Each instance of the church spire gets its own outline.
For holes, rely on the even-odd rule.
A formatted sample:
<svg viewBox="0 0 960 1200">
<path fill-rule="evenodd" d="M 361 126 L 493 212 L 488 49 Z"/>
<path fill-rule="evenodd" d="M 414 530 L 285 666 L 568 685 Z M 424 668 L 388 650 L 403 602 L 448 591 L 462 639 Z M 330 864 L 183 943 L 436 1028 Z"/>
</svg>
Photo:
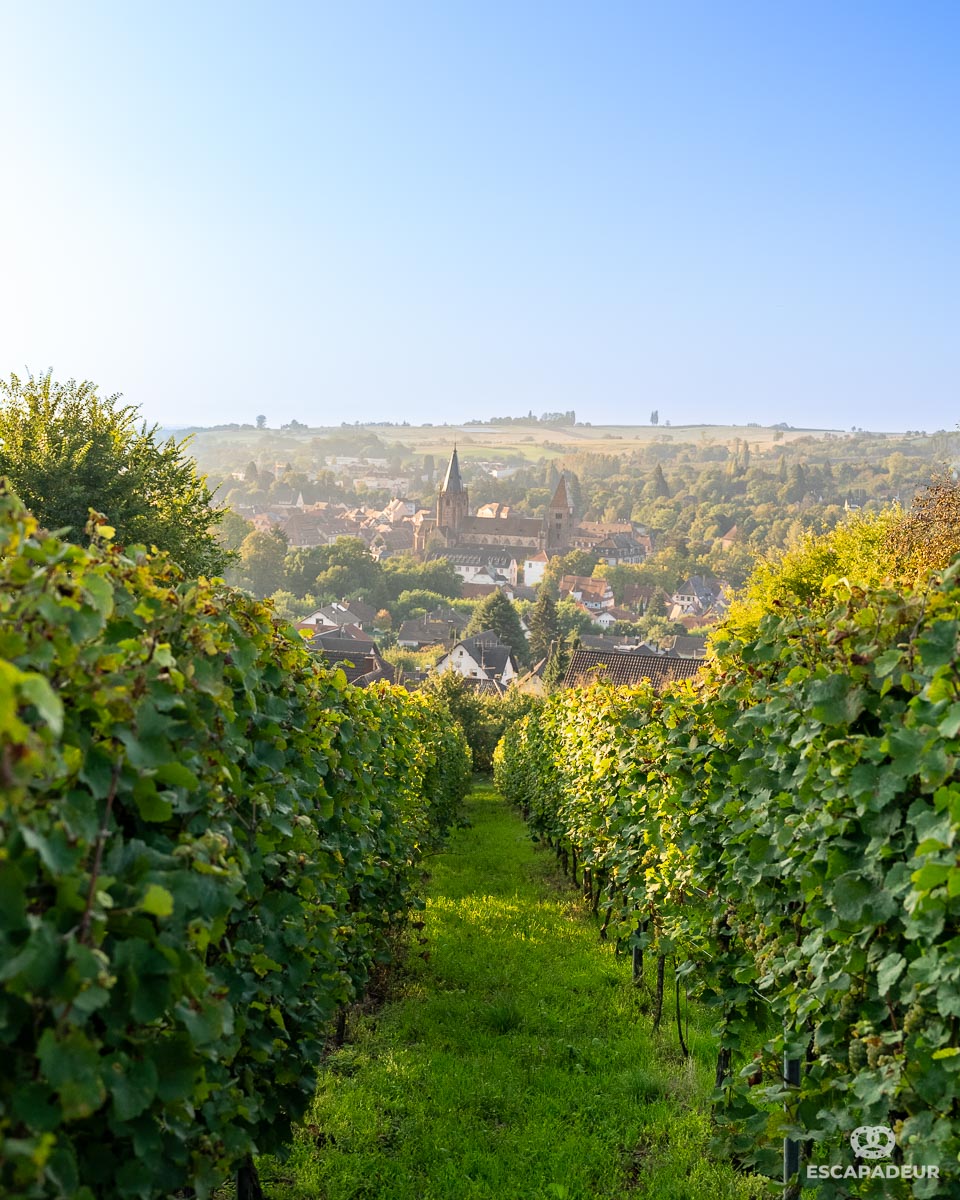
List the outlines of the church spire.
<svg viewBox="0 0 960 1200">
<path fill-rule="evenodd" d="M 455 445 L 437 500 L 437 527 L 451 530 L 456 535 L 461 530 L 468 515 L 469 496 L 461 477 L 457 450 Z"/>
<path fill-rule="evenodd" d="M 464 491 L 460 470 L 457 450 L 455 445 L 442 486 L 441 491 L 446 494 L 451 494 L 460 493 Z"/>
<path fill-rule="evenodd" d="M 561 474 L 560 478 L 550 505 L 550 509 L 559 509 L 566 510 L 571 508 L 566 487 L 565 475 Z"/>
</svg>

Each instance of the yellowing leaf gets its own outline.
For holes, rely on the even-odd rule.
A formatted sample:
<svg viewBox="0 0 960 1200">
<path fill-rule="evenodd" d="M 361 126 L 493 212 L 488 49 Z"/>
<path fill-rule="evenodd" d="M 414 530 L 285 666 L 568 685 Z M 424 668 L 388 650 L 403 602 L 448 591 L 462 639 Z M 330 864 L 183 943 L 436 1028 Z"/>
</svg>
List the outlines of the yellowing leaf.
<svg viewBox="0 0 960 1200">
<path fill-rule="evenodd" d="M 172 914 L 174 906 L 173 896 L 168 890 L 156 884 L 150 884 L 140 905 L 142 910 L 158 917 L 166 917 Z"/>
</svg>

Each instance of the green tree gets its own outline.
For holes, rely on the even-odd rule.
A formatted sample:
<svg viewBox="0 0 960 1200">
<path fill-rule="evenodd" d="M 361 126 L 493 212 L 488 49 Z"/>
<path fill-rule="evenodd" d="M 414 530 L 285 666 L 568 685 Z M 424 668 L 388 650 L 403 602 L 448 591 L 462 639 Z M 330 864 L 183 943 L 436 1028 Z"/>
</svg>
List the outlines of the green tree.
<svg viewBox="0 0 960 1200">
<path fill-rule="evenodd" d="M 464 678 L 453 670 L 431 673 L 422 689 L 425 693 L 441 698 L 446 704 L 453 718 L 462 730 L 473 755 L 473 767 L 480 772 L 491 770 L 493 753 L 504 731 L 505 721 L 503 702 L 499 696 L 485 696 L 478 693 Z"/>
<path fill-rule="evenodd" d="M 284 562 L 288 546 L 287 538 L 279 528 L 274 527 L 267 532 L 256 530 L 247 535 L 240 547 L 240 571 L 246 586 L 258 596 L 266 597 L 281 589 L 284 579 Z"/>
<path fill-rule="evenodd" d="M 230 552 L 237 552 L 244 539 L 253 529 L 251 523 L 230 509 L 225 509 L 217 533 L 218 539 L 223 547 Z"/>
<path fill-rule="evenodd" d="M 104 514 L 116 531 L 117 544 L 143 544 L 167 551 L 189 575 L 219 575 L 225 570 L 229 555 L 215 534 L 225 510 L 211 507 L 212 494 L 186 451 L 187 441 L 157 441 L 157 427 L 138 426 L 136 406 L 119 406 L 120 396 L 101 397 L 92 381 L 57 383 L 49 372 L 39 378 L 0 380 L 0 469 L 43 527 L 51 530 L 68 528 L 74 540 L 82 540 L 91 508 Z"/>
<path fill-rule="evenodd" d="M 318 547 L 323 566 L 316 578 L 316 591 L 335 600 L 350 594 L 379 601 L 382 578 L 382 568 L 372 557 L 363 541 L 358 538 L 338 537 L 332 546 Z"/>
<path fill-rule="evenodd" d="M 653 496 L 660 498 L 670 498 L 671 491 L 667 482 L 661 465 L 658 463 L 655 468 L 653 478 Z"/>
<path fill-rule="evenodd" d="M 542 681 L 547 692 L 552 693 L 562 684 L 570 660 L 571 650 L 567 643 L 561 639 L 553 644 L 543 672 Z"/>
<path fill-rule="evenodd" d="M 537 601 L 528 618 L 528 626 L 530 631 L 529 646 L 530 654 L 533 661 L 538 661 L 548 653 L 551 646 L 560 638 L 560 624 L 557 613 L 556 603 L 548 591 L 541 588 Z"/>
<path fill-rule="evenodd" d="M 590 576 L 597 564 L 597 555 L 583 550 L 573 550 L 564 555 L 551 558 L 546 566 L 541 584 L 541 590 L 547 590 L 556 598 L 558 594 L 559 582 L 564 575 L 573 575 Z"/>
<path fill-rule="evenodd" d="M 598 629 L 587 612 L 580 608 L 576 601 L 568 598 L 559 602 L 556 607 L 556 612 L 562 638 L 567 639 L 572 635 L 586 633 L 597 633 Z"/>
<path fill-rule="evenodd" d="M 511 647 L 514 659 L 518 665 L 526 665 L 529 661 L 529 648 L 521 626 L 519 616 L 511 603 L 502 592 L 498 590 L 487 597 L 477 606 L 467 626 L 466 635 L 491 630 L 496 633 L 500 640 Z"/>
<path fill-rule="evenodd" d="M 327 547 L 297 547 L 287 551 L 284 562 L 285 587 L 298 597 L 302 597 L 316 590 L 318 576 L 328 567 L 328 561 L 325 552 Z"/>
<path fill-rule="evenodd" d="M 440 558 L 421 563 L 411 555 L 406 554 L 386 559 L 383 564 L 383 582 L 387 601 L 397 599 L 403 591 L 420 590 L 429 591 L 448 598 L 459 598 L 462 592 L 462 580 L 448 559 Z"/>
<path fill-rule="evenodd" d="M 712 641 L 727 640 L 731 635 L 746 643 L 756 636 L 761 618 L 770 612 L 798 616 L 825 602 L 823 596 L 831 594 L 832 580 L 842 576 L 860 587 L 873 587 L 898 576 L 898 565 L 888 541 L 901 518 L 897 510 L 888 510 L 880 514 L 855 513 L 827 534 L 806 533 L 789 550 L 772 552 L 757 564 L 742 593 L 734 602 Z"/>
<path fill-rule="evenodd" d="M 258 430 L 264 429 L 266 425 L 266 415 L 258 415 L 256 418 L 256 426 Z"/>
<path fill-rule="evenodd" d="M 423 589 L 416 588 L 402 592 L 398 598 L 391 603 L 390 607 L 394 616 L 400 621 L 404 621 L 448 605 L 448 598 L 436 592 Z M 461 618 L 464 622 L 467 618 Z"/>
<path fill-rule="evenodd" d="M 659 423 L 659 415 L 658 410 L 653 410 L 650 415 L 650 424 L 653 426 L 657 426 Z"/>
</svg>

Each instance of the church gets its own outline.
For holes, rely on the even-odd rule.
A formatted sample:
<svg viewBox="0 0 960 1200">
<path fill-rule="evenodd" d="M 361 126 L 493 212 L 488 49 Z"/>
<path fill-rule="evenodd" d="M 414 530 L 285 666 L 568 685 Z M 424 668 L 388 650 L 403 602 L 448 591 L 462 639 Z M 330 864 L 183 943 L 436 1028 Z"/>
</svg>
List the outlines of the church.
<svg viewBox="0 0 960 1200">
<path fill-rule="evenodd" d="M 415 520 L 415 551 L 419 553 L 484 549 L 504 552 L 521 561 L 539 553 L 549 556 L 566 552 L 571 547 L 576 524 L 564 477 L 560 479 L 545 517 L 537 518 L 514 515 L 502 505 L 487 505 L 480 513 L 470 514 L 469 493 L 462 480 L 457 451 L 454 447 L 444 479 L 438 491 L 435 517 L 419 516 Z"/>
</svg>

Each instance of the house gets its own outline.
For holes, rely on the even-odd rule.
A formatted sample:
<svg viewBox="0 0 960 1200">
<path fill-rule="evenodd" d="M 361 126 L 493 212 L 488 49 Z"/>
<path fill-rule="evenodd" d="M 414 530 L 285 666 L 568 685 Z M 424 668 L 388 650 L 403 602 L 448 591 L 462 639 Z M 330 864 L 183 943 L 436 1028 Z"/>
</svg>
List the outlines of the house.
<svg viewBox="0 0 960 1200">
<path fill-rule="evenodd" d="M 579 602 L 591 613 L 597 613 L 604 609 L 613 608 L 615 603 L 612 588 L 606 580 L 572 575 L 566 575 L 561 578 L 559 585 L 559 594 L 561 599 L 569 598 Z"/>
<path fill-rule="evenodd" d="M 523 694 L 538 697 L 544 697 L 547 693 L 543 678 L 548 659 L 544 657 L 528 671 L 513 681 L 512 687 Z"/>
<path fill-rule="evenodd" d="M 315 627 L 306 627 L 302 631 L 305 636 L 312 632 L 313 636 L 308 638 L 308 646 L 314 649 L 338 645 L 342 642 L 347 642 L 367 647 L 375 647 L 375 641 L 372 636 L 355 625 L 348 625 L 339 627 L 326 627 L 314 632 Z"/>
<path fill-rule="evenodd" d="M 601 562 L 612 565 L 643 563 L 647 553 L 646 547 L 631 533 L 612 533 L 595 544 L 593 550 L 599 557 Z"/>
<path fill-rule="evenodd" d="M 416 503 L 403 497 L 394 497 L 382 511 L 381 517 L 391 524 L 396 524 L 407 520 L 413 517 L 418 509 Z"/>
<path fill-rule="evenodd" d="M 723 552 L 729 552 L 737 543 L 739 539 L 739 532 L 738 527 L 735 523 L 723 536 L 716 538 L 714 544 Z"/>
<path fill-rule="evenodd" d="M 580 648 L 574 651 L 563 681 L 563 687 L 581 686 L 601 677 L 618 686 L 634 686 L 647 680 L 660 691 L 670 683 L 695 676 L 703 667 L 702 661 L 655 654 L 635 653 L 617 650 L 601 651 Z"/>
<path fill-rule="evenodd" d="M 546 567 L 549 561 L 549 557 L 545 551 L 541 551 L 536 554 L 526 557 L 523 562 L 523 574 L 524 584 L 529 587 L 536 587 L 541 583 L 544 577 Z"/>
<path fill-rule="evenodd" d="M 458 575 L 466 582 L 476 582 L 485 583 L 503 581 L 514 585 L 518 582 L 519 565 L 516 557 L 513 553 L 492 547 L 488 550 L 461 547 L 453 550 L 447 550 L 436 556 L 446 558 L 451 564 Z"/>
<path fill-rule="evenodd" d="M 668 615 L 670 620 L 679 621 L 686 617 L 699 617 L 712 607 L 723 590 L 724 586 L 721 581 L 716 579 L 695 575 L 684 581 L 670 597 L 671 606 Z"/>
<path fill-rule="evenodd" d="M 340 603 L 357 617 L 356 623 L 362 628 L 369 628 L 374 624 L 378 610 L 358 597 L 350 599 L 343 597 Z"/>
<path fill-rule="evenodd" d="M 704 659 L 706 655 L 706 637 L 702 635 L 676 635 L 664 639 L 662 645 L 662 651 L 671 656 L 692 659 Z"/>
<path fill-rule="evenodd" d="M 325 628 L 338 628 L 349 625 L 354 625 L 361 629 L 367 624 L 372 623 L 372 618 L 366 615 L 373 611 L 363 604 L 364 614 L 359 613 L 339 602 L 334 602 L 315 611 L 302 619 L 298 627 L 308 627 L 313 626 L 319 630 Z"/>
<path fill-rule="evenodd" d="M 437 663 L 435 670 L 439 672 L 452 670 L 467 679 L 474 679 L 495 681 L 505 685 L 515 678 L 518 673 L 512 655 L 511 647 L 502 642 L 494 631 L 484 631 L 457 642 Z"/>
<path fill-rule="evenodd" d="M 427 646 L 442 644 L 451 644 L 456 641 L 460 631 L 457 625 L 451 622 L 424 617 L 419 619 L 403 621 L 397 635 L 397 645 L 405 649 L 420 650 Z"/>
<path fill-rule="evenodd" d="M 591 618 L 595 624 L 606 630 L 610 629 L 615 624 L 619 622 L 635 622 L 635 615 L 626 609 L 615 605 L 613 607 L 591 612 Z"/>
<path fill-rule="evenodd" d="M 308 641 L 308 647 L 328 667 L 340 667 L 346 675 L 348 682 L 362 687 L 383 679 L 394 680 L 394 668 L 383 659 L 375 643 L 334 636 L 320 637 Z"/>
</svg>

